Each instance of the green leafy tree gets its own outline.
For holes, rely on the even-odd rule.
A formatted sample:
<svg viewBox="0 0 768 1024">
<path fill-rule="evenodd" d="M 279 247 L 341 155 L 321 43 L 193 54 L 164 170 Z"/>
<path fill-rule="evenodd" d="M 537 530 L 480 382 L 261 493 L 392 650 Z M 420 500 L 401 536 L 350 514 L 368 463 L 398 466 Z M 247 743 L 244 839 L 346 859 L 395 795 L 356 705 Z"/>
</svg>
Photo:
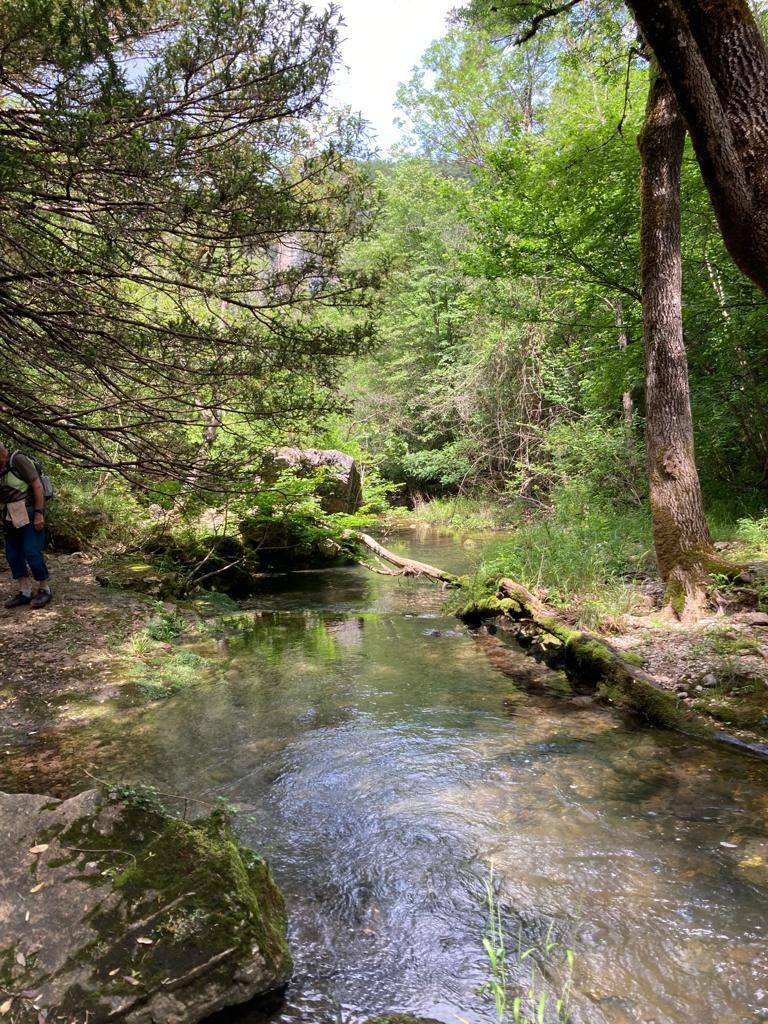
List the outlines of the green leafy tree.
<svg viewBox="0 0 768 1024">
<path fill-rule="evenodd" d="M 116 469 L 128 476 L 193 480 L 217 487 L 237 476 L 263 442 L 292 422 L 326 407 L 338 357 L 359 350 L 370 330 L 352 311 L 365 303 L 360 277 L 341 269 L 342 247 L 362 226 L 363 182 L 351 162 L 359 142 L 359 125 L 325 110 L 324 95 L 337 58 L 338 26 L 334 13 L 316 14 L 295 0 L 161 0 L 84 0 L 21 0 L 0 13 L 0 416 L 5 434 L 69 461 Z M 219 465 L 200 459 L 201 444 L 211 446 L 225 432 Z"/>
</svg>

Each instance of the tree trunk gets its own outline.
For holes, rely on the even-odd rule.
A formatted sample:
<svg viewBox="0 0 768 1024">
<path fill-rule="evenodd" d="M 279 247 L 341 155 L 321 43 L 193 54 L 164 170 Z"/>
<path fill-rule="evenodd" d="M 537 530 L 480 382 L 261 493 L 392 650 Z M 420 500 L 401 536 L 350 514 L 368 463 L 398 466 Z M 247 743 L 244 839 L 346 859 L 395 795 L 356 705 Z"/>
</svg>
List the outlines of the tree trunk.
<svg viewBox="0 0 768 1024">
<path fill-rule="evenodd" d="M 654 543 L 659 569 L 666 586 L 666 602 L 679 617 L 693 617 L 704 604 L 708 560 L 714 556 L 695 461 L 687 363 L 683 334 L 680 202 L 680 177 L 685 131 L 673 91 L 656 65 L 651 69 L 651 81 L 644 126 L 639 141 L 642 163 L 641 192 L 641 265 L 646 375 L 646 424 L 647 456 Z"/>
<path fill-rule="evenodd" d="M 711 199 L 726 246 L 740 270 L 768 295 L 768 51 L 747 0 L 626 0 L 676 96 L 680 110 L 691 137 L 704 181 Z"/>
</svg>

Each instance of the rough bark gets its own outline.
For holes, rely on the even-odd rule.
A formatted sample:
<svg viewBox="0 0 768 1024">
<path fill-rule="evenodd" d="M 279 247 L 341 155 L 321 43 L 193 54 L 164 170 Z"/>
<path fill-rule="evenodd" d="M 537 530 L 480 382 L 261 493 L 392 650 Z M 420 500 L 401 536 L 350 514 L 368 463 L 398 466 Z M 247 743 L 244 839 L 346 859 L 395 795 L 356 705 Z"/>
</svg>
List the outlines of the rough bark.
<svg viewBox="0 0 768 1024">
<path fill-rule="evenodd" d="M 687 362 L 683 335 L 680 203 L 680 176 L 685 130 L 674 95 L 664 75 L 653 66 L 645 122 L 639 141 L 642 160 L 641 197 L 641 266 L 646 376 L 646 443 L 654 544 L 660 572 L 665 582 L 670 605 L 678 615 L 692 615 L 705 601 L 704 583 L 709 562 L 714 556 L 695 461 Z"/>
<path fill-rule="evenodd" d="M 747 0 L 627 0 L 643 34 L 673 90 L 690 135 L 727 249 L 742 272 L 768 294 L 768 51 Z"/>
</svg>

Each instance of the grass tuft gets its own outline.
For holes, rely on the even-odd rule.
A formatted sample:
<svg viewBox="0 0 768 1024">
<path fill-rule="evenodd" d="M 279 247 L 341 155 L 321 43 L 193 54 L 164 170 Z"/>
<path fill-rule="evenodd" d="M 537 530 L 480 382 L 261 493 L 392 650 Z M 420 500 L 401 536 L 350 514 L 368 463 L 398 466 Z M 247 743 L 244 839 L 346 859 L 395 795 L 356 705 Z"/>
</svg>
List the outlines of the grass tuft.
<svg viewBox="0 0 768 1024">
<path fill-rule="evenodd" d="M 501 910 L 496 898 L 494 868 L 491 863 L 489 874 L 484 883 L 485 899 L 489 919 L 482 942 L 489 963 L 490 977 L 485 987 L 493 999 L 497 1024 L 567 1024 L 571 1019 L 570 1005 L 574 964 L 574 951 L 569 947 L 564 947 L 552 938 L 554 927 L 551 922 L 543 942 L 529 946 L 523 942 L 522 929 L 519 930 L 516 948 L 508 950 L 505 939 L 505 928 Z M 547 978 L 547 974 L 558 972 L 563 978 L 556 990 Z M 527 980 L 523 983 L 519 977 L 527 974 Z"/>
</svg>

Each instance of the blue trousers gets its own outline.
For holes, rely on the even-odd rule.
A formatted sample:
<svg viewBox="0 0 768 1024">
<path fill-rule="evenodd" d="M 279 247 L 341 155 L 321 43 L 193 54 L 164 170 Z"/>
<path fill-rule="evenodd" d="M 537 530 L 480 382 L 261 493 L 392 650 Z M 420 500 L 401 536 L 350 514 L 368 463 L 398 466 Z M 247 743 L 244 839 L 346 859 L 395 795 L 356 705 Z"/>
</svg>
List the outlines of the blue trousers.
<svg viewBox="0 0 768 1024">
<path fill-rule="evenodd" d="M 43 554 L 45 530 L 36 531 L 32 523 L 19 528 L 14 527 L 6 520 L 4 524 L 5 544 L 5 553 L 13 578 L 18 580 L 31 574 L 37 582 L 43 582 L 49 578 L 49 572 Z"/>
</svg>

